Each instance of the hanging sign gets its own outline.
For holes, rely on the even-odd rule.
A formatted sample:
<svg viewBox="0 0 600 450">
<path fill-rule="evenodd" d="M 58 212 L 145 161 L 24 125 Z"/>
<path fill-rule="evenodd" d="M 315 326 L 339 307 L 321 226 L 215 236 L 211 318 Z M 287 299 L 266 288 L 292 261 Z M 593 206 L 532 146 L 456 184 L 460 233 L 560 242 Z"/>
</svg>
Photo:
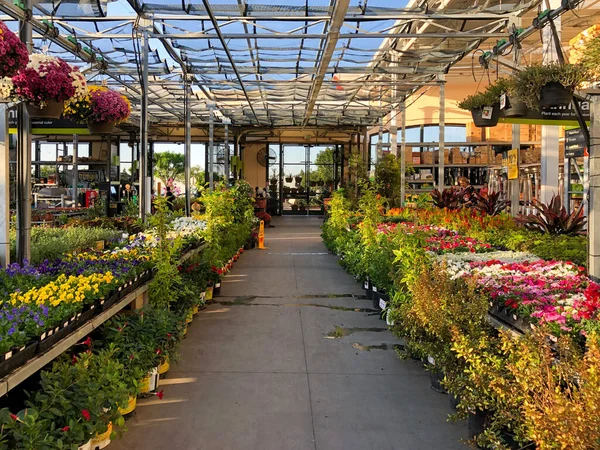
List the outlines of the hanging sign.
<svg viewBox="0 0 600 450">
<path fill-rule="evenodd" d="M 584 135 L 583 134 L 581 128 L 569 128 L 565 130 L 565 157 L 569 158 L 586 156 L 588 152 L 587 151 Z"/>
<path fill-rule="evenodd" d="M 518 149 L 512 149 L 507 152 L 507 175 L 509 180 L 513 180 L 518 179 L 519 174 L 518 157 Z"/>
<path fill-rule="evenodd" d="M 567 105 L 553 107 L 539 111 L 533 110 L 528 110 L 526 116 L 522 117 L 500 118 L 499 123 L 546 125 L 579 126 L 576 114 L 571 104 Z M 582 115 L 584 120 L 589 123 L 590 119 L 590 102 L 586 100 L 579 102 Z"/>
<path fill-rule="evenodd" d="M 82 135 L 86 135 L 90 134 L 86 126 L 80 124 L 62 117 L 58 119 L 39 118 L 31 118 L 31 132 L 35 135 L 53 134 L 60 135 L 71 135 L 75 134 Z M 8 116 L 9 132 L 12 134 L 16 134 L 17 130 L 17 107 L 13 107 L 8 110 Z"/>
</svg>

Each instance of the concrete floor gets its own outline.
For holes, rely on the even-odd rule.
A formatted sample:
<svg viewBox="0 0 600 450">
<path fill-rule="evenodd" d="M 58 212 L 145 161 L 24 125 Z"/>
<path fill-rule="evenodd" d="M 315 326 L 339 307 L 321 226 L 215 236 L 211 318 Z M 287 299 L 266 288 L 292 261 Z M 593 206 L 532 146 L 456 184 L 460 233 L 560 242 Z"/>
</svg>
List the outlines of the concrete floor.
<svg viewBox="0 0 600 450">
<path fill-rule="evenodd" d="M 181 357 L 161 383 L 164 394 L 162 401 L 155 397 L 139 401 L 136 415 L 127 422 L 128 431 L 109 446 L 114 450 L 159 449 L 188 450 L 368 450 L 372 449 L 441 450 L 463 449 L 460 439 L 466 438 L 466 424 L 446 422 L 450 410 L 447 397 L 429 389 L 429 376 L 415 361 L 399 361 L 392 346 L 399 343 L 378 317 L 364 310 L 372 307 L 360 287 L 337 263 L 337 258 L 327 253 L 320 237 L 321 220 L 315 217 L 274 218 L 275 228 L 268 229 L 266 235 L 267 250 L 247 251 L 224 281 L 221 296 L 195 319 L 181 348 Z M 344 337 L 327 336 L 340 326 Z M 388 350 L 371 348 L 385 343 Z"/>
</svg>

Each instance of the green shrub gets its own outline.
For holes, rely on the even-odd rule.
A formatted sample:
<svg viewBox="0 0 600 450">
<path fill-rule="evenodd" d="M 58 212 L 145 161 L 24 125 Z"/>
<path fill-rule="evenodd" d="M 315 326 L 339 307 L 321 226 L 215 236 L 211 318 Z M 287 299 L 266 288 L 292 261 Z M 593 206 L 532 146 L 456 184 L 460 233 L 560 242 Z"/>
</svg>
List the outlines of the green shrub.
<svg viewBox="0 0 600 450">
<path fill-rule="evenodd" d="M 47 259 L 54 260 L 65 254 L 70 253 L 77 249 L 81 249 L 92 248 L 97 241 L 114 241 L 121 237 L 122 231 L 102 228 L 78 228 L 74 227 L 62 228 L 34 227 L 31 231 L 31 257 L 30 259 L 33 264 L 38 264 Z M 11 258 L 16 259 L 16 232 L 11 230 Z"/>
</svg>

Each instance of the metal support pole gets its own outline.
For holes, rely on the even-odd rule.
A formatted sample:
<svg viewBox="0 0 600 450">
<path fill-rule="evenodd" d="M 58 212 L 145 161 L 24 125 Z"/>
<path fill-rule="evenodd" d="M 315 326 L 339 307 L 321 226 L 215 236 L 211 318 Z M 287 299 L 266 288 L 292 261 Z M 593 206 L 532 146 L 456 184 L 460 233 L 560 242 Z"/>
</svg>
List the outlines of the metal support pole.
<svg viewBox="0 0 600 450">
<path fill-rule="evenodd" d="M 403 207 L 405 203 L 406 195 L 406 107 L 405 102 L 401 102 L 400 109 L 402 115 L 401 120 L 401 138 L 400 161 L 401 183 L 401 206 Z"/>
<path fill-rule="evenodd" d="M 191 216 L 191 210 L 190 180 L 191 172 L 191 110 L 190 93 L 191 87 L 188 79 L 185 84 L 184 107 L 185 111 L 185 134 L 184 157 L 185 196 L 185 206 L 186 216 Z"/>
<path fill-rule="evenodd" d="M 16 251 L 16 256 L 17 262 L 22 263 L 30 258 L 31 232 L 31 127 L 29 115 L 25 103 L 21 102 L 17 108 L 17 164 L 16 183 L 17 215 L 16 226 L 17 230 Z M 19 22 L 20 29 L 19 36 L 21 41 L 25 43 L 30 52 L 32 51 L 32 30 L 30 22 L 25 20 Z M 31 5 L 31 0 L 25 0 L 25 9 L 30 11 Z"/>
<path fill-rule="evenodd" d="M 224 172 L 225 182 L 229 185 L 230 173 L 230 151 L 229 144 L 228 127 L 231 122 L 229 119 L 225 118 L 223 119 L 224 127 Z M 268 173 L 267 176 L 268 178 Z"/>
<path fill-rule="evenodd" d="M 600 95 L 593 95 L 591 98 L 591 125 L 590 129 L 591 143 L 589 150 L 589 202 L 588 225 L 588 271 L 591 278 L 596 282 L 600 282 L 600 231 L 600 194 Z"/>
<path fill-rule="evenodd" d="M 142 50 L 141 59 L 142 70 L 141 89 L 140 139 L 140 168 L 139 195 L 140 217 L 142 221 L 145 221 L 146 215 L 150 213 L 150 209 L 148 206 L 148 200 L 151 199 L 151 193 L 148 187 L 148 63 L 149 53 L 148 30 L 149 25 L 147 19 L 140 19 L 140 25 L 141 29 L 140 44 Z"/>
<path fill-rule="evenodd" d="M 73 207 L 78 207 L 78 136 L 76 133 L 73 137 L 73 167 L 72 174 L 73 178 L 72 183 L 72 195 Z"/>
<path fill-rule="evenodd" d="M 438 179 L 438 191 L 443 191 L 445 184 L 445 169 L 444 165 L 445 143 L 445 85 L 444 74 L 439 74 L 438 79 L 440 88 L 439 119 L 439 150 Z"/>
<path fill-rule="evenodd" d="M 213 191 L 214 187 L 214 172 L 213 168 L 214 158 L 214 116 L 213 112 L 215 105 L 211 103 L 206 103 L 209 111 L 209 135 L 208 158 L 209 182 L 210 191 Z"/>
<path fill-rule="evenodd" d="M 10 224 L 10 170 L 9 155 L 10 145 L 8 129 L 8 109 L 7 104 L 0 104 L 0 153 L 1 157 L 0 164 L 0 263 L 5 268 L 10 262 L 10 240 L 9 236 Z"/>
<path fill-rule="evenodd" d="M 515 216 L 519 213 L 520 199 L 520 191 L 519 176 L 513 180 L 509 180 L 511 196 L 511 215 Z M 520 161 L 520 124 L 512 124 L 512 148 L 517 150 L 517 161 L 521 162 Z"/>
</svg>

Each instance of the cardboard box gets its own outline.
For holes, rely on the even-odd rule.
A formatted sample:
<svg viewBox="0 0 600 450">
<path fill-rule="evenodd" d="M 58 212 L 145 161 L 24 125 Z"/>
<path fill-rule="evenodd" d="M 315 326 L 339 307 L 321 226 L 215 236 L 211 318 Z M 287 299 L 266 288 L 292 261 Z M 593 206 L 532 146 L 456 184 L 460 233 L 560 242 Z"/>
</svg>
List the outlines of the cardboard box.
<svg viewBox="0 0 600 450">
<path fill-rule="evenodd" d="M 434 164 L 434 153 L 429 151 L 424 151 L 426 152 L 421 153 L 421 164 Z"/>
<path fill-rule="evenodd" d="M 450 151 L 447 149 L 445 149 L 444 152 L 444 164 L 448 165 L 449 163 L 450 165 Z M 439 150 L 435 150 L 434 153 L 435 163 L 438 164 L 439 164 L 440 160 L 439 155 Z"/>
<path fill-rule="evenodd" d="M 420 164 L 421 162 L 421 156 L 420 152 L 412 152 L 412 164 Z"/>
</svg>

